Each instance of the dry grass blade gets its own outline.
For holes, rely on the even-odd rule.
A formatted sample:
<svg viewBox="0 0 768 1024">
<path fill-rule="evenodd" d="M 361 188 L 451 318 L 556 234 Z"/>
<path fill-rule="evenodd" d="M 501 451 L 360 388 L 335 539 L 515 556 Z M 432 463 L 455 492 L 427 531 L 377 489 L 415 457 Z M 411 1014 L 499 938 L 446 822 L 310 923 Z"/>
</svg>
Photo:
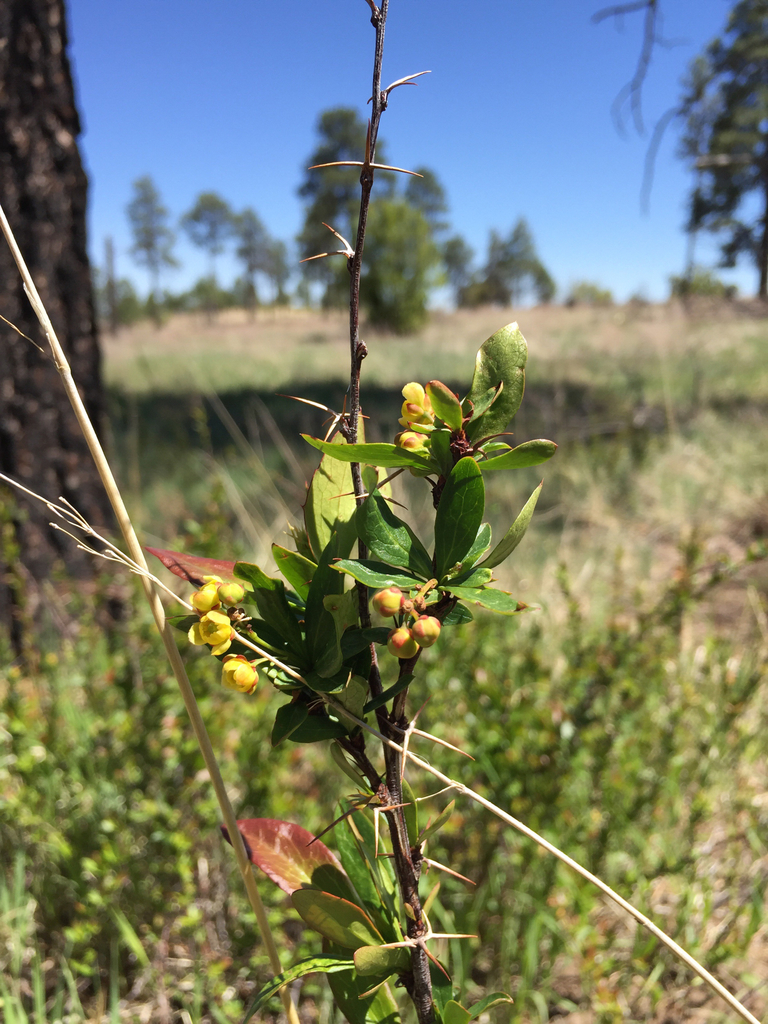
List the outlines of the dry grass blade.
<svg viewBox="0 0 768 1024">
<path fill-rule="evenodd" d="M 31 343 L 40 352 L 45 355 L 45 351 L 42 346 L 41 346 L 27 335 L 22 332 L 18 327 L 9 320 L 0 314 L 0 319 L 14 330 L 18 334 L 23 338 Z"/>
<path fill-rule="evenodd" d="M 229 831 L 237 862 L 251 906 L 257 919 L 273 970 L 278 974 L 282 972 L 278 951 L 270 929 L 266 912 L 257 889 L 250 863 L 210 740 L 190 683 L 170 625 L 166 620 L 164 609 L 158 592 L 151 580 L 145 557 L 108 461 L 81 398 L 66 357 L 3 210 L 0 205 L 0 226 L 19 270 L 27 296 L 46 336 L 56 366 L 81 430 L 91 453 L 122 533 L 130 556 L 147 574 L 140 579 L 188 713 L 226 825 Z M 286 988 L 279 993 L 290 1024 L 299 1024 L 297 1012 Z"/>
</svg>

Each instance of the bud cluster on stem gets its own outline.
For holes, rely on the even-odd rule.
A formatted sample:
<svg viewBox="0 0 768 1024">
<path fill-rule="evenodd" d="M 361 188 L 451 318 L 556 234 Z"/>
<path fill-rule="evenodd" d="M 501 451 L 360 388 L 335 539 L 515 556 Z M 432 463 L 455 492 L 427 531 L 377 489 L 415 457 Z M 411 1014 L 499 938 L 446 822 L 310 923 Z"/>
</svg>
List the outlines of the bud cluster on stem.
<svg viewBox="0 0 768 1024">
<path fill-rule="evenodd" d="M 414 657 L 421 648 L 429 648 L 437 641 L 442 628 L 439 619 L 427 614 L 422 614 L 425 606 L 421 594 L 411 601 L 398 587 L 390 587 L 376 593 L 372 600 L 374 610 L 379 614 L 386 617 L 395 616 L 400 617 L 400 622 L 389 634 L 387 645 L 389 652 L 399 659 L 408 659 Z"/>
</svg>

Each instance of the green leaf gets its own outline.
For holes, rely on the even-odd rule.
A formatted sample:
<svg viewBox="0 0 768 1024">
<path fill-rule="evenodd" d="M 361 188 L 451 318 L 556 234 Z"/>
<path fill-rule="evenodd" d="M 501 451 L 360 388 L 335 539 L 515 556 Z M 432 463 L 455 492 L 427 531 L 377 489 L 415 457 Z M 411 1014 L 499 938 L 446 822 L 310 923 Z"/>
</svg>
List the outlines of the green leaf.
<svg viewBox="0 0 768 1024">
<path fill-rule="evenodd" d="M 277 711 L 271 737 L 271 744 L 273 748 L 291 735 L 308 717 L 308 710 L 307 705 L 301 702 L 296 702 L 281 706 Z"/>
<path fill-rule="evenodd" d="M 364 713 L 367 714 L 382 706 L 399 693 L 408 687 L 413 680 L 413 675 L 407 674 L 398 679 L 395 683 L 379 695 L 367 702 L 364 708 Z"/>
<path fill-rule="evenodd" d="M 356 525 L 358 537 L 368 546 L 373 556 L 385 563 L 406 568 L 425 579 L 432 578 L 432 561 L 426 549 L 410 527 L 395 514 L 386 501 L 378 492 L 373 492 L 359 507 L 356 514 Z"/>
<path fill-rule="evenodd" d="M 491 588 L 469 588 L 455 587 L 451 592 L 461 599 L 475 603 L 496 612 L 503 614 L 513 614 L 525 610 L 528 606 L 523 603 L 518 602 L 507 592 Z"/>
<path fill-rule="evenodd" d="M 427 452 L 422 455 L 389 443 L 379 443 L 346 445 L 339 445 L 313 438 L 308 435 L 301 435 L 307 442 L 333 459 L 349 463 L 356 462 L 387 468 L 411 467 L 436 470 L 437 466 L 432 464 Z"/>
<path fill-rule="evenodd" d="M 492 471 L 527 467 L 537 465 L 550 459 L 556 453 L 557 445 L 553 442 L 542 438 L 525 442 L 504 454 L 500 455 L 488 460 L 484 460 L 479 463 L 481 470 L 486 473 Z"/>
<path fill-rule="evenodd" d="M 359 907 L 349 901 L 315 889 L 300 889 L 292 893 L 291 900 L 295 908 L 307 925 L 340 946 L 354 950 L 365 945 L 382 945 L 384 940 L 367 914 Z"/>
<path fill-rule="evenodd" d="M 432 823 L 427 825 L 418 837 L 418 845 L 423 844 L 429 837 L 437 832 L 449 819 L 452 814 L 455 807 L 455 800 L 452 800 L 444 809 Z"/>
<path fill-rule="evenodd" d="M 441 475 L 447 477 L 453 466 L 453 459 L 450 447 L 451 435 L 450 430 L 444 429 L 433 431 L 431 436 L 430 445 L 430 449 L 433 459 L 438 463 Z"/>
<path fill-rule="evenodd" d="M 487 454 L 502 451 L 511 451 L 513 446 L 504 442 L 496 441 L 490 441 L 481 445 L 479 450 Z"/>
<path fill-rule="evenodd" d="M 337 823 L 334 829 L 334 837 L 341 861 L 362 905 L 381 932 L 389 940 L 395 940 L 392 924 L 387 918 L 386 908 L 377 889 L 364 853 L 356 838 L 350 825 L 346 819 Z"/>
<path fill-rule="evenodd" d="M 442 1015 L 443 1024 L 467 1024 L 472 1019 L 469 1011 L 465 1009 L 462 1005 L 454 1000 L 449 1000 L 445 1005 Z"/>
<path fill-rule="evenodd" d="M 340 559 L 332 564 L 331 568 L 350 575 L 370 587 L 378 589 L 393 586 L 397 586 L 405 590 L 419 589 L 423 581 L 416 577 L 377 561 Z"/>
<path fill-rule="evenodd" d="M 539 484 L 530 497 L 512 525 L 503 538 L 483 561 L 479 563 L 479 567 L 493 568 L 505 560 L 516 548 L 523 538 L 529 525 L 543 485 Z"/>
<path fill-rule="evenodd" d="M 468 397 L 475 404 L 480 403 L 488 391 L 502 382 L 503 388 L 488 410 L 468 425 L 467 434 L 471 440 L 503 432 L 519 408 L 524 392 L 524 370 L 527 359 L 527 344 L 516 323 L 512 323 L 501 329 L 484 342 L 477 354 L 473 380 Z"/>
<path fill-rule="evenodd" d="M 350 553 L 355 540 L 354 517 L 357 505 L 354 496 L 351 468 L 343 462 L 331 457 L 322 459 L 312 478 L 304 508 L 304 519 L 310 545 L 317 562 L 335 532 L 339 537 L 339 549 L 336 554 L 345 556 Z M 349 447 L 341 435 L 337 434 L 331 442 L 324 443 L 334 453 Z"/>
<path fill-rule="evenodd" d="M 369 782 L 362 774 L 358 768 L 349 760 L 343 749 L 337 741 L 332 741 L 330 745 L 330 750 L 331 756 L 336 764 L 354 784 L 364 790 L 369 790 Z"/>
<path fill-rule="evenodd" d="M 285 588 L 282 580 L 268 577 L 257 565 L 245 562 L 236 562 L 234 570 L 235 576 L 240 580 L 250 583 L 253 588 L 253 595 L 262 618 L 279 633 L 304 665 L 306 662 L 306 653 L 300 627 L 295 614 L 285 597 Z"/>
<path fill-rule="evenodd" d="M 490 388 L 473 402 L 473 408 L 471 420 L 473 422 L 481 417 L 491 406 L 503 389 L 503 383 L 501 380 L 498 385 Z"/>
<path fill-rule="evenodd" d="M 304 673 L 303 678 L 309 688 L 317 692 L 324 693 L 331 693 L 341 688 L 347 684 L 351 674 L 350 669 L 343 664 L 338 671 L 329 677 L 323 677 L 312 671 L 308 671 Z"/>
<path fill-rule="evenodd" d="M 330 719 L 326 714 L 321 715 L 311 715 L 290 735 L 290 741 L 298 743 L 311 743 L 340 738 L 347 735 L 349 730 L 341 723 Z"/>
<path fill-rule="evenodd" d="M 272 544 L 272 550 L 274 559 L 278 569 L 300 597 L 306 601 L 311 581 L 316 570 L 316 563 L 298 553 L 276 544 Z"/>
<path fill-rule="evenodd" d="M 338 1009 L 349 1024 L 400 1024 L 400 1017 L 397 1006 L 387 985 L 383 985 L 369 995 L 365 994 L 377 983 L 375 978 L 360 978 L 353 974 L 339 972 L 329 975 L 328 980 Z"/>
<path fill-rule="evenodd" d="M 434 963 L 430 961 L 430 972 L 432 984 L 433 997 L 437 1009 L 442 1014 L 446 1004 L 452 998 L 453 990 L 451 979 Z"/>
<path fill-rule="evenodd" d="M 375 975 L 386 977 L 393 974 L 410 972 L 411 966 L 411 956 L 405 947 L 387 948 L 380 946 L 362 946 L 355 951 L 354 958 L 355 967 L 359 976 L 365 977 Z"/>
<path fill-rule="evenodd" d="M 345 661 L 364 650 L 372 643 L 385 644 L 390 631 L 390 627 L 372 627 L 367 629 L 351 629 L 346 631 L 341 640 L 342 655 Z"/>
<path fill-rule="evenodd" d="M 475 1020 L 482 1014 L 492 1007 L 502 1003 L 513 1004 L 514 1000 L 506 993 L 498 991 L 489 994 L 469 1008 L 470 1020 Z"/>
<path fill-rule="evenodd" d="M 338 956 L 316 956 L 305 958 L 275 977 L 258 993 L 249 1007 L 243 1020 L 243 1024 L 247 1023 L 283 985 L 287 984 L 310 973 L 325 973 L 330 974 L 342 971 L 349 971 L 354 969 L 355 965 L 352 959 L 340 955 Z"/>
<path fill-rule="evenodd" d="M 350 714 L 359 719 L 363 717 L 366 698 L 368 694 L 368 681 L 361 677 L 352 675 L 348 681 L 344 689 L 336 698 L 337 702 L 345 708 Z M 354 722 L 348 720 L 350 729 L 356 727 Z M 337 710 L 339 717 L 344 718 L 341 712 Z"/>
<path fill-rule="evenodd" d="M 479 568 L 471 568 L 466 571 L 461 573 L 454 577 L 447 577 L 445 586 L 451 589 L 454 585 L 459 586 L 475 588 L 481 587 L 489 583 L 493 577 L 491 569 Z"/>
<path fill-rule="evenodd" d="M 359 611 L 359 604 L 356 591 L 352 589 L 341 594 L 327 594 L 323 599 L 323 605 L 325 609 L 332 617 L 336 630 L 337 639 L 340 650 L 341 639 L 346 629 L 357 624 Z"/>
<path fill-rule="evenodd" d="M 340 670 L 342 663 L 342 658 L 339 637 L 334 618 L 325 605 L 325 599 L 329 596 L 341 597 L 344 591 L 344 580 L 332 566 L 332 561 L 338 555 L 338 536 L 334 534 L 321 554 L 308 594 L 305 612 L 305 622 L 306 644 L 313 671 L 323 678 L 329 678 Z"/>
<path fill-rule="evenodd" d="M 436 415 L 454 431 L 460 430 L 462 426 L 463 416 L 461 404 L 458 398 L 446 385 L 438 380 L 428 382 L 425 389 L 429 397 Z"/>
<path fill-rule="evenodd" d="M 452 610 L 447 614 L 443 620 L 443 626 L 461 625 L 473 621 L 472 613 L 464 606 L 460 604 L 456 604 Z"/>
<path fill-rule="evenodd" d="M 199 617 L 196 613 L 191 615 L 185 614 L 168 616 L 168 622 L 175 628 L 186 634 L 187 634 L 191 626 L 199 622 Z"/>
<path fill-rule="evenodd" d="M 442 579 L 448 571 L 464 559 L 474 543 L 483 517 L 485 492 L 480 469 L 472 457 L 464 457 L 457 462 L 447 479 L 441 496 L 435 519 L 435 573 L 438 579 Z"/>
<path fill-rule="evenodd" d="M 477 535 L 467 555 L 463 561 L 463 567 L 468 568 L 474 565 L 490 546 L 492 535 L 491 527 L 489 523 L 484 523 L 479 527 Z"/>
</svg>

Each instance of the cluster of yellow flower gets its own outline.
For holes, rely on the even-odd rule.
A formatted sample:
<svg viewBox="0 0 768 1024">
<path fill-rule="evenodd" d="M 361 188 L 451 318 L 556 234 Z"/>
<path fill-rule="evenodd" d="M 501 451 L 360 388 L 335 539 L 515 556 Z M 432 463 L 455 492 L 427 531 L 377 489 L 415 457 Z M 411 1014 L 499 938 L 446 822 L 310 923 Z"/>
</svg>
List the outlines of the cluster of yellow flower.
<svg viewBox="0 0 768 1024">
<path fill-rule="evenodd" d="M 414 604 L 396 587 L 390 587 L 376 593 L 372 600 L 373 607 L 381 615 L 387 617 L 405 613 L 406 618 L 414 619 L 409 626 L 405 622 L 391 631 L 387 643 L 388 650 L 399 659 L 408 659 L 414 657 L 420 648 L 431 647 L 437 640 L 441 631 L 441 622 L 434 616 L 415 613 Z"/>
<path fill-rule="evenodd" d="M 223 583 L 219 577 L 206 576 L 202 587 L 191 595 L 190 601 L 200 618 L 188 631 L 188 639 L 196 646 L 209 645 L 213 656 L 225 654 L 236 636 L 229 613 L 223 609 L 236 606 L 243 600 L 245 593 L 243 586 L 237 583 Z M 225 687 L 249 694 L 253 693 L 258 683 L 258 674 L 254 664 L 241 655 L 226 655 L 222 669 L 222 683 Z"/>
<path fill-rule="evenodd" d="M 412 428 L 420 426 L 432 427 L 435 416 L 430 399 L 423 386 L 416 382 L 410 382 L 403 387 L 402 392 L 404 400 L 401 410 L 400 424 L 407 429 L 397 434 L 395 438 L 395 444 L 409 450 L 416 450 L 424 447 L 428 435 Z"/>
</svg>

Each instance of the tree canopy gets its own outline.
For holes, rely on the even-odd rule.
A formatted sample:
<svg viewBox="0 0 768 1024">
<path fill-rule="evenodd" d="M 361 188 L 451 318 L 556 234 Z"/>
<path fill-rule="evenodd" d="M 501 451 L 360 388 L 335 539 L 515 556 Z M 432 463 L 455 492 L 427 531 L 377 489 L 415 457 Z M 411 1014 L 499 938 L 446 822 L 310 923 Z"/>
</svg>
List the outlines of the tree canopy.
<svg viewBox="0 0 768 1024">
<path fill-rule="evenodd" d="M 172 253 L 175 236 L 168 223 L 169 214 L 151 177 L 147 175 L 133 181 L 133 196 L 127 206 L 127 213 L 133 237 L 133 244 L 129 252 L 137 264 L 148 269 L 152 283 L 152 294 L 156 300 L 159 296 L 159 283 L 162 269 L 178 265 Z"/>
<path fill-rule="evenodd" d="M 743 254 L 754 260 L 759 272 L 759 297 L 768 300 L 768 0 L 742 0 L 732 9 L 723 37 L 715 39 L 692 66 L 686 83 L 680 111 L 685 120 L 685 132 L 682 145 L 683 154 L 694 162 L 698 174 L 690 205 L 689 230 L 707 229 L 722 236 L 722 266 L 732 267 Z"/>
<path fill-rule="evenodd" d="M 223 251 L 224 246 L 235 230 L 235 219 L 229 204 L 216 192 L 209 191 L 200 193 L 194 205 L 181 219 L 181 225 L 188 235 L 193 244 L 203 249 L 208 253 L 211 263 L 211 275 L 215 280 L 215 257 Z"/>
<path fill-rule="evenodd" d="M 490 304 L 506 305 L 521 302 L 528 293 L 533 293 L 537 301 L 543 303 L 551 301 L 556 289 L 555 283 L 538 256 L 529 226 L 524 218 L 520 217 L 506 238 L 493 229 L 490 234 L 487 259 L 482 273 L 460 291 L 460 304 L 467 306 Z"/>
</svg>

